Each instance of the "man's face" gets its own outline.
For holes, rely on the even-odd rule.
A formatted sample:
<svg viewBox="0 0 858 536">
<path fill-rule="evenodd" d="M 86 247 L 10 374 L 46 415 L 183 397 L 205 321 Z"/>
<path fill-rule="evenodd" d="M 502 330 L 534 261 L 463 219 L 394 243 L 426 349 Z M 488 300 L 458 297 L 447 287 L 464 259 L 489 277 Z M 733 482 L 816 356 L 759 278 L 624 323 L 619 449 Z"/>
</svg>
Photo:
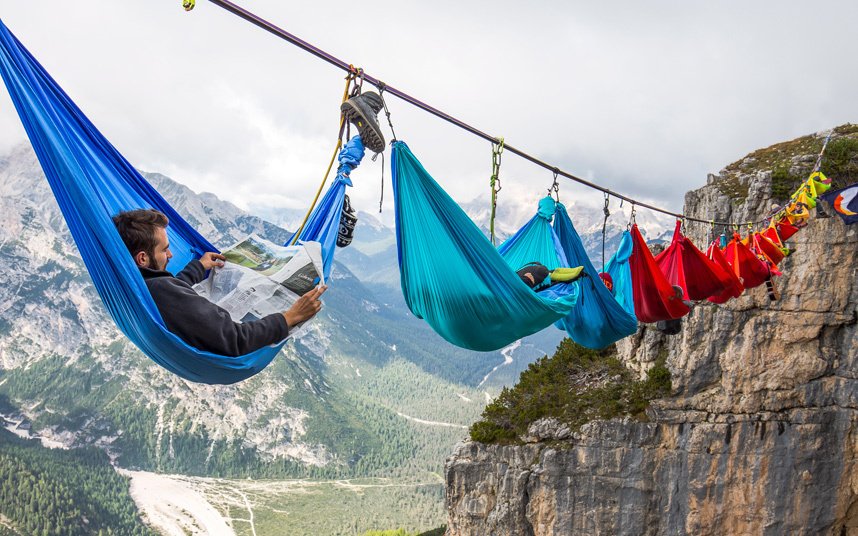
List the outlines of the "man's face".
<svg viewBox="0 0 858 536">
<path fill-rule="evenodd" d="M 165 228 L 160 228 L 156 228 L 155 234 L 156 244 L 153 252 L 154 256 L 149 259 L 147 268 L 154 270 L 162 271 L 165 270 L 168 263 L 172 256 L 170 249 L 169 242 Z"/>
</svg>

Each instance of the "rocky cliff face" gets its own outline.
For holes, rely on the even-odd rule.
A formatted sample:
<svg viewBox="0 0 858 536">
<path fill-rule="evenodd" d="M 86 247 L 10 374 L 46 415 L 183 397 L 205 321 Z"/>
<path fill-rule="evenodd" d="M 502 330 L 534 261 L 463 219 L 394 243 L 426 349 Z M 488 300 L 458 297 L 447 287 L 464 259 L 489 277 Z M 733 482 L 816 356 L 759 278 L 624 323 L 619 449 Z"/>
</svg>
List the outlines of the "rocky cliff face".
<svg viewBox="0 0 858 536">
<path fill-rule="evenodd" d="M 448 535 L 689 534 L 858 534 L 858 266 L 858 226 L 846 227 L 838 217 L 823 218 L 818 211 L 808 226 L 789 241 L 796 252 L 782 262 L 781 299 L 771 303 L 761 287 L 723 305 L 698 304 L 683 323 L 682 334 L 668 338 L 647 326 L 617 346 L 625 363 L 643 374 L 659 355 L 666 355 L 673 379 L 673 396 L 652 403 L 646 422 L 627 420 L 592 422 L 573 434 L 556 422 L 535 422 L 523 446 L 486 445 L 470 442 L 460 445 L 446 464 Z M 759 152 L 710 177 L 705 187 L 687 194 L 685 212 L 695 217 L 755 221 L 766 215 L 772 204 L 772 170 L 757 165 Z M 806 174 L 816 158 L 796 143 L 786 161 L 796 174 Z M 708 243 L 710 228 L 692 224 L 687 232 L 697 245 Z"/>
</svg>

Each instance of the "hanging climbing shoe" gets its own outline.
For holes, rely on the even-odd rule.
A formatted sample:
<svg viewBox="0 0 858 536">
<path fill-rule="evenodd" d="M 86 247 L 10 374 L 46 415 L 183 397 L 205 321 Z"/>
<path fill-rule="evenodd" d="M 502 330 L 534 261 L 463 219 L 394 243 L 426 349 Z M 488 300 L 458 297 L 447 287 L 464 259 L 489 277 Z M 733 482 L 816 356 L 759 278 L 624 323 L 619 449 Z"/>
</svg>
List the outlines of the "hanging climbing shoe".
<svg viewBox="0 0 858 536">
<path fill-rule="evenodd" d="M 336 243 L 336 246 L 343 248 L 347 246 L 352 242 L 354 229 L 357 221 L 357 218 L 353 209 L 352 209 L 348 195 L 345 195 L 344 200 Z"/>
<path fill-rule="evenodd" d="M 377 120 L 377 114 L 383 109 L 383 101 L 377 93 L 369 91 L 350 98 L 342 104 L 341 109 L 347 120 L 356 126 L 365 147 L 376 153 L 382 153 L 385 147 L 385 143 L 383 135 Z"/>
</svg>

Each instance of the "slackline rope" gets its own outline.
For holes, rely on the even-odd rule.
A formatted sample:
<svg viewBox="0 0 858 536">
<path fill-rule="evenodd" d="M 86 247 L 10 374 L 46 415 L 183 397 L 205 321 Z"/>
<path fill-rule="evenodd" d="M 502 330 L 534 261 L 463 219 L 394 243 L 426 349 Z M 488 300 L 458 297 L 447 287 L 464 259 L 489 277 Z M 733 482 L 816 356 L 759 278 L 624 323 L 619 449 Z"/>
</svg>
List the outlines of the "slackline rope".
<svg viewBox="0 0 858 536">
<path fill-rule="evenodd" d="M 343 61 L 233 3 L 227 0 L 209 0 L 210 2 L 283 39 L 344 71 L 350 71 L 350 64 Z M 566 172 L 508 144 L 504 144 L 504 150 L 517 155 L 532 163 L 578 183 L 606 194 L 631 203 L 635 206 L 642 207 L 681 219 L 708 224 L 712 224 L 711 220 L 690 217 L 639 201 Z M 383 87 L 385 91 L 435 116 L 496 145 L 502 140 L 494 137 L 383 82 L 376 78 L 364 73 L 362 78 L 378 88 Z M 716 221 L 715 224 L 725 226 L 737 225 L 737 222 L 724 222 Z M 753 225 L 766 222 L 770 218 L 765 218 L 755 222 L 739 222 Z"/>
</svg>

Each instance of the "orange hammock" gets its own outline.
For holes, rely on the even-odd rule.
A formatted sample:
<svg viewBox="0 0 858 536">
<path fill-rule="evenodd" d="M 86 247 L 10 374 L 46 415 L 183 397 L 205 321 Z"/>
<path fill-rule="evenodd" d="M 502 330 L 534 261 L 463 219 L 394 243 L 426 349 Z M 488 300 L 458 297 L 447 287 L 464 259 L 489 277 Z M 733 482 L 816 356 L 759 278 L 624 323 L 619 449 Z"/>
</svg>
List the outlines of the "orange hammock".
<svg viewBox="0 0 858 536">
<path fill-rule="evenodd" d="M 733 267 L 729 264 L 718 244 L 718 240 L 714 240 L 707 250 L 707 256 L 719 269 L 717 273 L 721 282 L 725 287 L 724 291 L 708 298 L 708 301 L 718 304 L 722 304 L 730 299 L 739 297 L 744 292 L 744 288 L 739 278 L 734 271 Z"/>
<path fill-rule="evenodd" d="M 735 233 L 733 238 L 724 250 L 726 260 L 731 265 L 736 276 L 742 281 L 742 285 L 747 289 L 756 287 L 764 283 L 771 276 L 769 268 L 765 262 L 761 260 L 742 242 L 739 234 Z"/>
</svg>

